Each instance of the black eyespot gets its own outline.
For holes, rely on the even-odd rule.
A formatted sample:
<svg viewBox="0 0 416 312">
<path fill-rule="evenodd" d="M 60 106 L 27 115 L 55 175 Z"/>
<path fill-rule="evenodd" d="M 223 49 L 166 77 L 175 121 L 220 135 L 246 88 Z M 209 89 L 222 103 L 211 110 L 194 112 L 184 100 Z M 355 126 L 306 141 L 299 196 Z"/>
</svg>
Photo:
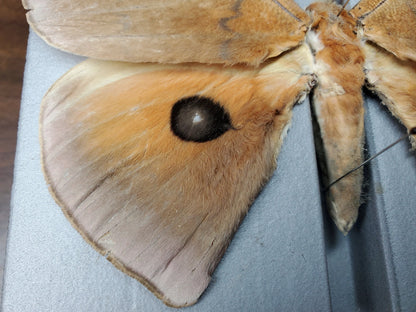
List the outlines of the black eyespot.
<svg viewBox="0 0 416 312">
<path fill-rule="evenodd" d="M 232 127 L 229 115 L 221 105 L 209 98 L 200 96 L 192 96 L 178 100 L 173 106 L 171 113 L 171 129 L 175 135 L 185 141 L 204 142 L 212 140 L 217 138 L 233 127 Z"/>
</svg>

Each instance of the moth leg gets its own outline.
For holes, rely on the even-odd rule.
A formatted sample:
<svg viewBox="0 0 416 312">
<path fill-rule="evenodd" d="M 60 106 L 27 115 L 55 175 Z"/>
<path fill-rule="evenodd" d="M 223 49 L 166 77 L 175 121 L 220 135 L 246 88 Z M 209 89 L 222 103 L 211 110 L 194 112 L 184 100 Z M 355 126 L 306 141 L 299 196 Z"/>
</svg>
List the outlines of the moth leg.
<svg viewBox="0 0 416 312">
<path fill-rule="evenodd" d="M 364 49 L 366 58 L 365 67 L 366 71 L 367 87 L 378 95 L 382 99 L 382 103 L 386 105 L 393 115 L 400 120 L 403 125 L 409 130 L 416 126 L 416 62 L 410 60 L 404 61 L 397 58 L 392 54 L 381 48 L 371 43 L 366 43 Z M 412 148 L 416 150 L 416 135 L 411 135 L 411 139 Z"/>
</svg>

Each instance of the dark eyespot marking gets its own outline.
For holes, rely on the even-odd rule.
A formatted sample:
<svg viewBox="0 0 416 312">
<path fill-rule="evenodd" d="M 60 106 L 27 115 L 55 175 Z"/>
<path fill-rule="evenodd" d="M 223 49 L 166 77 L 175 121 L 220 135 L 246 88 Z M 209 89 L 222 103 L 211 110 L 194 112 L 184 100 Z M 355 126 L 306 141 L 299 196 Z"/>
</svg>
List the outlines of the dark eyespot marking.
<svg viewBox="0 0 416 312">
<path fill-rule="evenodd" d="M 229 114 L 225 110 L 220 104 L 209 98 L 200 96 L 193 96 L 179 99 L 173 106 L 171 113 L 171 129 L 175 135 L 185 141 L 204 142 L 212 140 L 217 138 L 233 127 L 232 127 Z"/>
</svg>

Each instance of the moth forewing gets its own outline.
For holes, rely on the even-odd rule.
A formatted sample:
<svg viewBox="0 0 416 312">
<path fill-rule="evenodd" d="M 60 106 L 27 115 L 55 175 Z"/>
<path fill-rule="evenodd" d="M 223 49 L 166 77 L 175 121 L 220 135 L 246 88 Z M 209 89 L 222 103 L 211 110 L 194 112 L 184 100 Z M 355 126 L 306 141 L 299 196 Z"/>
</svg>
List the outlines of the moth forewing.
<svg viewBox="0 0 416 312">
<path fill-rule="evenodd" d="M 411 60 L 416 61 L 416 32 L 413 30 L 416 29 L 416 0 L 389 0 L 387 1 L 361 0 L 349 13 L 357 20 L 358 30 L 363 39 L 371 41 L 403 60 Z"/>
<path fill-rule="evenodd" d="M 281 0 L 277 2 L 261 0 L 247 0 L 243 1 L 227 0 L 192 1 L 182 0 L 127 0 L 114 2 L 110 0 L 24 0 L 23 5 L 28 10 L 27 17 L 28 22 L 43 39 L 53 46 L 68 52 L 98 59 L 137 62 L 181 63 L 185 62 L 216 63 L 234 64 L 239 63 L 258 65 L 266 59 L 280 54 L 300 44 L 304 38 L 309 17 L 296 3 L 290 0 Z"/>
</svg>

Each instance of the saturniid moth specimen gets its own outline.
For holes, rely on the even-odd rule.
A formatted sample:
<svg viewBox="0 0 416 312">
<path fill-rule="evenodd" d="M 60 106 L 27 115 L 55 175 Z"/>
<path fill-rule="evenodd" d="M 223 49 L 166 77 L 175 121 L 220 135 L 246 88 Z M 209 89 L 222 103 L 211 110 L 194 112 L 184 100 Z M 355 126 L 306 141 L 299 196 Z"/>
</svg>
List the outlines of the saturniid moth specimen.
<svg viewBox="0 0 416 312">
<path fill-rule="evenodd" d="M 303 99 L 313 89 L 313 108 L 319 125 L 322 144 L 320 161 L 326 169 L 324 180 L 328 183 L 363 162 L 364 109 L 361 90 L 364 85 L 375 92 L 409 131 L 416 123 L 416 0 L 362 0 L 349 11 L 331 2 L 314 3 L 304 11 L 293 0 L 23 0 L 29 23 L 44 40 L 57 48 L 91 58 L 72 69 L 54 84 L 44 97 L 40 121 L 43 168 L 52 193 L 68 218 L 85 239 L 118 268 L 140 281 L 167 305 L 180 307 L 194 304 L 208 285 L 210 277 L 249 207 L 276 167 L 276 158 L 291 118 L 292 107 Z M 349 231 L 357 218 L 363 175 L 362 169 L 357 171 L 330 187 L 326 194 L 329 213 L 343 234 Z M 411 144 L 416 147 L 416 136 L 412 135 Z"/>
</svg>

